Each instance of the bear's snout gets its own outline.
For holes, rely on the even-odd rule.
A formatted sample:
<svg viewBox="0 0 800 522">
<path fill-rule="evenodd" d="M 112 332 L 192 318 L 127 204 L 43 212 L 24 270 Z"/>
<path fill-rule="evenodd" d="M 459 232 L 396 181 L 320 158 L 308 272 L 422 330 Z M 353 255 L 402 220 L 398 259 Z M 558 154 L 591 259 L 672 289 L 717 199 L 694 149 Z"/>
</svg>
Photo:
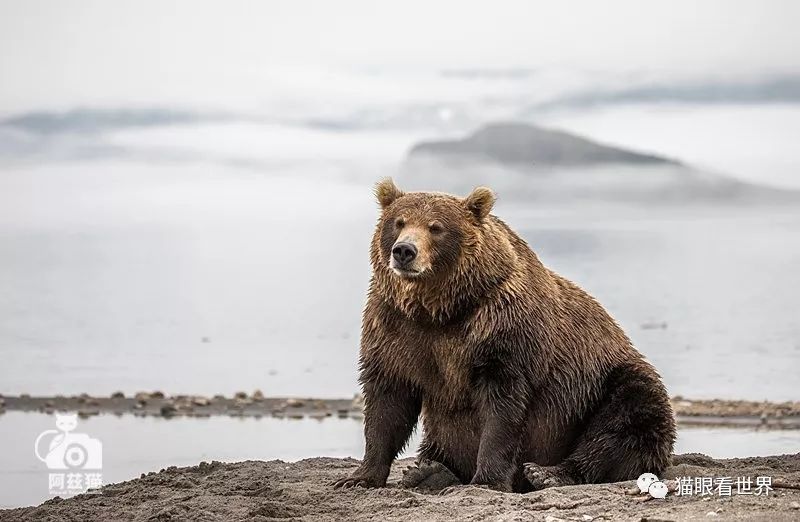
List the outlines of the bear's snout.
<svg viewBox="0 0 800 522">
<path fill-rule="evenodd" d="M 410 264 L 417 256 L 417 249 L 413 244 L 406 242 L 399 242 L 394 245 L 392 249 L 392 257 L 401 267 Z"/>
</svg>

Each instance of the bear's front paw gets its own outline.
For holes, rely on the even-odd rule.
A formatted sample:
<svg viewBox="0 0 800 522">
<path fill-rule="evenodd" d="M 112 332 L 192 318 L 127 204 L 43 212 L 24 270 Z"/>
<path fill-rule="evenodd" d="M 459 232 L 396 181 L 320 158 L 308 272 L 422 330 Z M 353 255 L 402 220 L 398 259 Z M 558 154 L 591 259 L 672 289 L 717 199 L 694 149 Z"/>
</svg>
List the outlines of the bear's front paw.
<svg viewBox="0 0 800 522">
<path fill-rule="evenodd" d="M 388 473 L 380 473 L 368 470 L 358 469 L 348 477 L 337 480 L 330 484 L 336 489 L 342 488 L 346 489 L 354 487 L 376 488 L 385 486 Z"/>
</svg>

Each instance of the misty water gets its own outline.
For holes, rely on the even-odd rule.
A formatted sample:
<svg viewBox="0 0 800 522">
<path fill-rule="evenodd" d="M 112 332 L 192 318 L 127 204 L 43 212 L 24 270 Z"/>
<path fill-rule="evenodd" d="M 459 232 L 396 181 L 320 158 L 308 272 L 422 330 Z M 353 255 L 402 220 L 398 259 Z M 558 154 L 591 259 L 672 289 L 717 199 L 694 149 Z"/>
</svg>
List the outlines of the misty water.
<svg viewBox="0 0 800 522">
<path fill-rule="evenodd" d="M 204 164 L 175 165 L 98 161 L 6 169 L 1 179 L 0 270 L 0 392 L 42 394 L 108 393 L 158 389 L 170 393 L 226 393 L 257 388 L 269 395 L 345 397 L 357 392 L 356 373 L 360 315 L 370 271 L 367 249 L 378 212 L 370 190 L 377 173 L 355 180 L 308 171 L 303 179 Z M 800 211 L 786 206 L 615 205 L 580 201 L 569 205 L 504 201 L 502 191 L 495 211 L 525 238 L 547 266 L 580 284 L 603 303 L 662 374 L 671 393 L 695 398 L 794 399 L 800 356 L 800 325 L 797 321 L 797 297 L 800 286 Z"/>
</svg>

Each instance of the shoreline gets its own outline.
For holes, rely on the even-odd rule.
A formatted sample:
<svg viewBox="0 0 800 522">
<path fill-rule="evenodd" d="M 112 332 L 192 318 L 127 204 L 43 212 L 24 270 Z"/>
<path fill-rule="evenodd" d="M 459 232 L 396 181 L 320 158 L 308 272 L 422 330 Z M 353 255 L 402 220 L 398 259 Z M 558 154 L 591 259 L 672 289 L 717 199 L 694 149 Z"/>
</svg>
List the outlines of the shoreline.
<svg viewBox="0 0 800 522">
<path fill-rule="evenodd" d="M 272 520 L 281 519 L 366 521 L 379 519 L 388 521 L 503 520 L 583 521 L 628 520 L 680 520 L 716 517 L 720 519 L 794 521 L 800 513 L 800 454 L 736 459 L 715 459 L 696 453 L 673 456 L 673 463 L 660 478 L 669 484 L 679 477 L 728 477 L 770 477 L 771 489 L 768 494 L 742 493 L 734 485 L 729 495 L 715 489 L 677 496 L 672 492 L 663 500 L 637 494 L 634 481 L 557 487 L 524 494 L 499 492 L 480 487 L 460 485 L 442 491 L 401 488 L 398 483 L 405 468 L 413 463 L 413 458 L 395 461 L 386 487 L 373 489 L 355 488 L 334 491 L 330 483 L 349 474 L 359 466 L 359 460 L 318 457 L 291 463 L 281 461 L 205 462 L 189 467 L 171 467 L 130 480 L 105 486 L 95 492 L 64 499 L 56 497 L 37 506 L 0 510 L 0 521 L 72 520 Z"/>
<path fill-rule="evenodd" d="M 363 419 L 363 400 L 360 394 L 351 399 L 331 399 L 276 397 L 265 397 L 259 390 L 250 394 L 240 392 L 231 397 L 220 395 L 209 397 L 197 395 L 178 395 L 168 396 L 160 391 L 140 393 L 127 397 L 119 391 L 106 398 L 85 394 L 70 396 L 33 397 L 26 394 L 16 396 L 0 395 L 0 415 L 6 411 L 38 412 L 47 414 L 74 412 L 83 418 L 104 414 L 170 418 L 178 416 L 203 418 L 213 416 L 250 417 L 260 418 L 266 416 L 291 419 L 336 417 Z M 800 429 L 800 401 L 781 402 L 730 400 L 692 400 L 677 396 L 670 399 L 679 425 L 694 426 L 750 427 L 769 429 Z"/>
</svg>

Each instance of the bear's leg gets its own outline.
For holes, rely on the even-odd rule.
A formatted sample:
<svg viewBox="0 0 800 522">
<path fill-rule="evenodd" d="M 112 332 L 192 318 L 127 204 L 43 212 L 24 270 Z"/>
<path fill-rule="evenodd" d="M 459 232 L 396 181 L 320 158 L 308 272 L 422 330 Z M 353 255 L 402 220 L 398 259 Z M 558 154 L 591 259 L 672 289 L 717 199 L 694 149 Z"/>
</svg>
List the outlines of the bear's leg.
<svg viewBox="0 0 800 522">
<path fill-rule="evenodd" d="M 614 371 L 606 381 L 605 392 L 599 402 L 600 406 L 587 418 L 573 452 L 558 466 L 545 467 L 532 464 L 524 465 L 524 473 L 535 489 L 569 484 L 614 482 L 635 479 L 642 473 L 649 472 L 658 475 L 668 466 L 675 438 L 675 423 L 670 403 L 664 387 L 650 366 L 636 362 Z"/>
</svg>

